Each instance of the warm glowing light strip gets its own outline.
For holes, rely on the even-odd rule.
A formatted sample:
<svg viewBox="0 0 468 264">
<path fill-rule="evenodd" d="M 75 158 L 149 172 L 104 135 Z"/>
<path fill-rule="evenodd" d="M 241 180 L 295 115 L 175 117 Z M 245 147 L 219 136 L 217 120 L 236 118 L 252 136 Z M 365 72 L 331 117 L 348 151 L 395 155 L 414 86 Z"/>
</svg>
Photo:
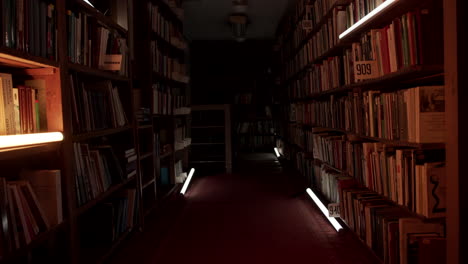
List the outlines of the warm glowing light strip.
<svg viewBox="0 0 468 264">
<path fill-rule="evenodd" d="M 46 143 L 63 141 L 63 134 L 60 132 L 52 132 L 50 133 L 40 133 L 30 134 L 14 135 L 10 135 L 0 136 L 0 149 L 16 147 L 31 145 Z"/>
<path fill-rule="evenodd" d="M 275 146 L 274 150 L 275 152 L 277 157 L 280 157 L 280 154 L 277 148 Z"/>
<path fill-rule="evenodd" d="M 329 212 L 328 210 L 318 198 L 313 191 L 309 188 L 308 187 L 306 191 L 315 203 L 320 209 L 325 216 L 336 230 L 337 232 L 342 229 L 342 227 L 335 218 L 331 217 L 329 217 Z"/>
<path fill-rule="evenodd" d="M 376 8 L 374 9 L 368 14 L 354 24 L 349 28 L 339 35 L 339 39 L 343 38 L 350 33 L 370 19 L 378 14 L 398 1 L 399 0 L 386 0 Z"/>
<path fill-rule="evenodd" d="M 185 193 L 189 185 L 195 171 L 195 170 L 193 167 L 190 171 L 188 176 L 182 188 L 180 193 L 184 195 L 185 195 Z"/>
</svg>

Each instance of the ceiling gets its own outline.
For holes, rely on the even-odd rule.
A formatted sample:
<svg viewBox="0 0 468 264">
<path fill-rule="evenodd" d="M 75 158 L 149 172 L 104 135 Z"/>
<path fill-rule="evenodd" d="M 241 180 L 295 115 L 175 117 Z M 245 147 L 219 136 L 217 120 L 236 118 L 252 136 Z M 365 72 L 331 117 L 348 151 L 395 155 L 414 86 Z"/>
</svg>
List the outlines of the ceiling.
<svg viewBox="0 0 468 264">
<path fill-rule="evenodd" d="M 227 21 L 232 7 L 232 0 L 184 0 L 183 5 L 185 12 L 185 17 L 184 28 L 185 34 L 189 39 L 196 40 L 220 40 L 233 39 L 231 29 Z M 288 3 L 296 1 L 292 0 L 249 0 L 247 14 L 249 18 L 250 22 L 247 29 L 247 39 L 273 39 L 278 23 L 288 6 Z"/>
</svg>

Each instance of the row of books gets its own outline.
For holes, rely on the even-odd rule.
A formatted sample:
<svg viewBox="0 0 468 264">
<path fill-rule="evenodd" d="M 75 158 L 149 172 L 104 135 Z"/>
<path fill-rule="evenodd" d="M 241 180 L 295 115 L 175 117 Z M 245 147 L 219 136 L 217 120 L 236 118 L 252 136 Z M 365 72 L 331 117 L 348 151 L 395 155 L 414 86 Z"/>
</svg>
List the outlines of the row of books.
<svg viewBox="0 0 468 264">
<path fill-rule="evenodd" d="M 183 164 L 182 160 L 179 160 L 175 162 L 174 166 L 175 178 L 175 182 L 178 183 L 184 183 L 184 182 L 187 177 L 187 172 L 184 172 L 183 165 Z"/>
<path fill-rule="evenodd" d="M 345 137 L 332 133 L 314 134 L 314 148 L 313 155 L 314 159 L 324 162 L 350 176 L 359 184 L 384 196 L 398 204 L 406 207 L 414 212 L 429 218 L 438 217 L 443 217 L 445 213 L 445 196 L 446 180 L 443 150 L 417 150 L 385 145 L 381 143 L 348 141 Z"/>
<path fill-rule="evenodd" d="M 342 57 L 338 62 L 339 66 L 334 68 L 331 79 L 326 75 L 321 77 L 326 79 L 321 84 L 327 81 L 327 77 L 331 80 L 342 80 L 329 87 L 322 88 L 312 87 L 304 87 L 303 90 L 316 90 L 321 91 L 336 88 L 340 85 L 351 84 L 365 78 L 355 77 L 354 66 L 360 62 L 366 62 L 371 61 L 375 62 L 376 67 L 371 69 L 372 78 L 376 78 L 402 69 L 406 67 L 417 65 L 440 65 L 444 62 L 442 55 L 432 50 L 442 45 L 442 31 L 439 25 L 434 24 L 440 14 L 440 10 L 419 9 L 407 13 L 400 17 L 395 18 L 390 25 L 364 33 L 361 37 L 360 42 L 353 43 L 350 49 L 345 50 Z M 333 23 L 323 25 L 320 31 L 313 37 L 309 41 L 291 61 L 285 61 L 285 67 L 282 74 L 282 79 L 286 80 L 306 67 L 312 67 L 311 63 L 319 56 L 337 44 L 338 34 L 343 28 L 333 28 Z M 337 9 L 337 15 L 345 12 Z"/>
<path fill-rule="evenodd" d="M 188 80 L 187 72 L 185 64 L 179 62 L 179 59 L 172 57 L 164 52 L 162 50 L 160 46 L 157 41 L 151 41 L 151 49 L 153 66 L 152 67 L 154 72 L 172 80 L 178 81 L 179 82 L 188 83 L 189 79 Z"/>
<path fill-rule="evenodd" d="M 47 113 L 46 108 L 47 104 L 46 93 L 46 81 L 42 79 L 28 80 L 24 82 L 24 85 L 17 85 L 17 87 L 13 87 L 13 79 L 11 74 L 4 73 L 0 73 L 0 135 L 26 134 L 47 131 Z"/>
<path fill-rule="evenodd" d="M 291 143 L 295 144 L 300 147 L 305 151 L 307 152 L 311 152 L 313 151 L 313 147 L 312 132 L 310 131 L 305 130 L 302 126 L 299 126 L 295 124 L 290 124 L 288 127 L 288 133 Z"/>
<path fill-rule="evenodd" d="M 277 126 L 276 122 L 275 122 L 271 120 L 256 120 L 258 121 L 241 122 L 238 124 L 237 129 L 237 133 L 240 134 L 265 134 L 269 135 L 275 133 Z"/>
<path fill-rule="evenodd" d="M 339 39 L 339 32 L 341 33 L 344 27 L 339 27 L 333 19 L 334 18 L 329 18 L 313 36 L 309 38 L 308 42 L 302 47 L 295 57 L 290 60 L 284 62 L 285 65 L 283 70 L 282 79 L 286 80 L 296 73 L 300 71 L 305 67 L 310 65 L 313 61 L 333 47 L 338 43 Z"/>
<path fill-rule="evenodd" d="M 73 129 L 74 133 L 80 133 L 98 130 L 123 127 L 129 123 L 119 94 L 119 88 L 113 85 L 111 81 L 92 81 L 86 80 L 75 74 L 70 74 L 70 82 L 72 97 Z"/>
<path fill-rule="evenodd" d="M 128 53 L 127 40 L 116 31 L 103 26 L 93 17 L 81 12 L 76 12 L 69 10 L 67 12 L 67 28 L 68 52 L 69 62 L 76 63 L 95 68 L 117 72 L 121 75 L 128 76 Z"/>
<path fill-rule="evenodd" d="M 22 170 L 19 175 L 19 179 L 12 181 L 8 181 L 4 178 L 0 178 L 0 216 L 2 220 L 2 224 L 0 228 L 0 260 L 10 254 L 14 251 L 30 243 L 40 234 L 63 221 L 62 197 L 61 192 L 61 174 L 59 170 Z"/>
<path fill-rule="evenodd" d="M 440 143 L 445 142 L 445 103 L 443 86 L 421 86 L 390 93 L 384 93 L 373 91 L 367 91 L 361 95 L 357 93 L 351 93 L 347 96 L 336 98 L 332 95 L 329 100 L 300 104 L 292 104 L 298 122 L 323 127 L 340 129 L 366 136 L 417 143 Z"/>
<path fill-rule="evenodd" d="M 113 242 L 119 238 L 125 233 L 131 230 L 134 225 L 139 221 L 139 198 L 136 189 L 131 188 L 122 190 L 113 197 L 107 201 L 99 204 L 84 216 L 80 220 L 79 224 L 81 228 L 80 233 L 82 243 L 86 243 L 85 247 L 99 247 L 112 245 Z"/>
<path fill-rule="evenodd" d="M 312 178 L 313 186 L 319 189 L 326 200 L 331 203 L 340 203 L 338 188 L 338 182 L 352 179 L 348 176 L 344 175 L 340 172 L 324 164 L 322 165 L 318 165 L 321 164 L 314 160 L 314 162 L 308 164 L 313 164 L 313 168 L 312 172 L 313 172 Z"/>
<path fill-rule="evenodd" d="M 173 110 L 173 98 L 172 91 L 171 87 L 162 83 L 154 83 L 152 89 L 153 87 L 153 114 L 164 115 L 171 115 Z"/>
<path fill-rule="evenodd" d="M 445 233 L 445 225 L 441 222 L 426 222 L 420 219 L 414 217 L 407 211 L 396 205 L 379 195 L 366 189 L 358 188 L 343 188 L 340 193 L 342 200 L 340 203 L 341 209 L 341 217 L 351 229 L 355 231 L 358 235 L 376 254 L 384 263 L 398 263 L 402 264 L 413 263 L 445 263 L 446 242 Z"/>
<path fill-rule="evenodd" d="M 368 245 L 384 263 L 445 263 L 445 228 L 443 222 L 427 222 L 414 217 L 414 214 L 374 191 L 359 186 L 354 179 L 341 173 L 325 164 L 318 163 L 309 158 L 303 153 L 299 152 L 297 156 L 296 163 L 299 170 L 325 198 L 327 203 L 340 203 L 340 218 L 345 221 L 349 228 L 356 232 L 362 241 Z M 441 206 L 438 202 L 440 197 L 432 198 L 435 204 L 430 203 L 431 199 L 426 197 L 419 197 L 421 203 L 434 208 Z M 440 166 L 439 171 L 433 172 L 440 176 Z M 439 181 L 440 177 L 436 176 L 435 181 Z M 446 209 L 438 208 L 443 211 Z M 432 177 L 424 175 L 428 178 Z"/>
<path fill-rule="evenodd" d="M 384 2 L 386 1 L 384 0 L 350 0 L 349 4 L 346 8 L 346 18 L 347 18 L 346 22 L 347 28 L 351 27 L 353 24 L 360 20 L 369 13 Z"/>
<path fill-rule="evenodd" d="M 54 1 L 44 0 L 35 1 L 19 0 L 7 0 L 2 1 L 1 24 L 1 29 L 2 35 L 1 46 L 17 49 L 34 55 L 44 57 L 53 60 L 57 59 L 57 50 L 56 45 L 57 41 L 57 16 Z"/>
<path fill-rule="evenodd" d="M 335 36 L 345 30 L 345 25 L 344 21 L 345 17 L 345 12 L 337 12 L 343 10 L 343 8 L 339 6 L 335 6 L 336 0 L 319 0 L 307 4 L 304 8 L 302 20 L 296 26 L 291 37 L 286 41 L 287 45 L 283 45 L 281 52 L 281 57 L 282 61 L 287 61 L 293 56 L 299 47 L 309 37 L 311 32 L 322 20 L 330 11 L 333 11 L 333 20 L 328 20 L 329 25 L 335 20 L 333 24 L 335 28 Z"/>
<path fill-rule="evenodd" d="M 151 110 L 150 108 L 140 107 L 135 113 L 135 117 L 137 122 L 141 125 L 147 124 L 151 124 L 152 120 L 151 114 Z"/>
<path fill-rule="evenodd" d="M 188 99 L 185 93 L 185 89 L 183 88 L 177 87 L 173 87 L 171 88 L 173 101 L 174 115 L 177 109 L 187 108 L 188 106 Z M 187 111 L 189 110 L 185 110 L 183 111 Z"/>
<path fill-rule="evenodd" d="M 296 150 L 293 154 L 295 158 L 295 165 L 297 170 L 300 174 L 300 175 L 304 177 L 308 186 L 315 186 L 313 176 L 314 178 L 314 161 L 308 153 L 302 151 L 298 151 Z M 282 146 L 284 150 L 289 150 L 288 149 L 287 144 L 286 146 L 281 140 L 279 144 L 277 142 L 277 147 L 279 150 L 278 145 Z M 287 157 L 283 154 L 287 159 L 291 159 L 291 156 L 287 156 Z"/>
<path fill-rule="evenodd" d="M 344 85 L 350 84 L 349 80 L 351 79 L 348 72 L 344 75 L 343 57 L 339 56 L 334 57 L 330 57 L 323 61 L 322 64 L 317 64 L 312 66 L 296 79 L 291 81 L 288 88 L 289 96 L 292 99 L 300 99 L 333 89 L 338 88 Z"/>
<path fill-rule="evenodd" d="M 188 131 L 186 126 L 184 124 L 183 126 L 177 127 L 174 132 L 175 147 L 174 145 L 175 152 L 176 151 L 181 150 L 187 147 L 191 144 L 191 139 L 188 135 Z"/>
<path fill-rule="evenodd" d="M 292 31 L 294 35 L 299 33 L 298 26 L 301 22 L 306 10 L 306 5 L 309 0 L 299 0 L 295 5 L 290 14 L 284 17 L 280 24 L 278 28 L 278 34 L 277 38 L 281 46 L 284 47 L 288 45 L 288 42 L 291 42 L 290 35 Z M 297 33 L 296 32 L 297 29 Z"/>
<path fill-rule="evenodd" d="M 89 144 L 75 143 L 73 145 L 75 161 L 74 162 L 75 186 L 78 205 L 80 206 L 91 200 L 95 199 L 98 195 L 104 192 L 112 186 L 120 183 L 125 179 L 129 178 L 136 175 L 136 156 L 134 148 L 130 148 L 116 152 L 112 146 L 108 145 L 104 145 L 90 146 Z"/>
<path fill-rule="evenodd" d="M 151 20 L 151 25 L 152 31 L 162 38 L 176 46 L 182 49 L 184 49 L 186 46 L 183 36 L 180 30 L 176 24 L 171 20 L 165 18 L 158 6 L 154 5 L 150 2 L 148 2 Z"/>
<path fill-rule="evenodd" d="M 304 148 L 305 142 L 304 143 L 305 134 L 305 130 L 302 129 L 302 128 L 295 125 L 289 125 L 288 128 L 288 136 L 291 144 L 294 144 L 302 148 Z"/>
<path fill-rule="evenodd" d="M 417 9 L 394 19 L 391 24 L 379 29 L 374 29 L 362 35 L 360 42 L 352 44 L 352 57 L 354 62 L 365 61 L 375 61 L 378 67 L 376 77 L 391 73 L 412 65 L 439 65 L 443 64 L 443 55 L 439 52 L 434 52 L 434 47 L 441 47 L 443 43 L 443 38 L 441 26 L 438 22 L 441 18 L 442 14 L 441 10 L 421 9 Z"/>
<path fill-rule="evenodd" d="M 351 142 L 346 141 L 346 137 L 342 135 L 335 133 L 327 133 L 325 134 L 312 134 L 313 146 L 313 155 L 314 159 L 320 160 L 329 164 L 335 168 L 341 170 L 347 170 L 347 154 L 353 155 L 353 153 L 348 151 L 347 145 Z"/>
<path fill-rule="evenodd" d="M 445 142 L 445 91 L 444 86 L 423 86 L 391 93 L 382 93 L 373 91 L 363 92 L 363 112 L 360 116 L 364 117 L 364 125 L 361 129 L 365 135 L 390 139 L 424 143 L 439 142 Z"/>
<path fill-rule="evenodd" d="M 184 83 L 188 83 L 189 79 L 187 75 L 187 70 L 185 64 L 180 63 L 178 59 L 170 56 L 161 50 L 161 49 L 158 45 L 157 41 L 151 41 L 151 50 L 153 65 L 153 70 L 154 72 L 163 76 L 169 79 Z"/>
</svg>

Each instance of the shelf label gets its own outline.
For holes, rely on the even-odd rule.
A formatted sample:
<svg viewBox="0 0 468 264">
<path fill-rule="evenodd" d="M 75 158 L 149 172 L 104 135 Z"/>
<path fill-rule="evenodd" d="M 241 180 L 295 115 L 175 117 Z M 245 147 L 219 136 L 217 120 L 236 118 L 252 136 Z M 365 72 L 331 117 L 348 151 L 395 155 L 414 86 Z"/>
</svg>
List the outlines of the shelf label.
<svg viewBox="0 0 468 264">
<path fill-rule="evenodd" d="M 338 203 L 332 203 L 328 205 L 329 217 L 340 217 L 340 204 Z"/>
<path fill-rule="evenodd" d="M 379 73 L 378 66 L 376 61 L 356 61 L 354 64 L 354 72 L 355 80 L 362 80 L 373 79 L 379 77 Z"/>
<path fill-rule="evenodd" d="M 312 20 L 303 20 L 302 22 L 302 26 L 303 30 L 311 30 L 313 29 Z"/>
<path fill-rule="evenodd" d="M 103 70 L 116 71 L 120 71 L 121 69 L 122 59 L 122 55 L 120 54 L 115 54 L 111 55 L 104 55 L 102 62 L 102 64 L 100 68 Z"/>
</svg>

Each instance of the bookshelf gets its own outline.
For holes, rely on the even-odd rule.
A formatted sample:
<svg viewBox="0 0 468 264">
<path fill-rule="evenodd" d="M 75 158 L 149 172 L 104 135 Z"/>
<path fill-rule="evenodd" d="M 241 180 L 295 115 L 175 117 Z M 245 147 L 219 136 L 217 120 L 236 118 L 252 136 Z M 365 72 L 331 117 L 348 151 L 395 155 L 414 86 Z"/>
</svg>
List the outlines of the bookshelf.
<svg viewBox="0 0 468 264">
<path fill-rule="evenodd" d="M 101 1 L 93 7 L 80 0 L 58 1 L 4 1 L 2 19 L 10 20 L 9 29 L 13 32 L 0 42 L 0 73 L 11 74 L 13 87 L 18 87 L 19 97 L 16 131 L 7 131 L 0 136 L 3 140 L 14 134 L 25 134 L 38 137 L 45 132 L 59 132 L 64 136 L 57 141 L 1 149 L 1 166 L 10 176 L 2 178 L 2 206 L 2 215 L 7 213 L 4 209 L 9 208 L 7 229 L 2 229 L 0 259 L 1 263 L 18 263 L 45 262 L 70 263 L 103 262 L 115 248 L 139 227 L 139 204 L 137 167 L 132 164 L 135 155 L 135 145 L 131 73 L 129 58 L 133 52 L 129 47 L 132 41 L 126 28 L 129 24 L 127 11 L 118 10 L 124 6 L 131 7 L 132 1 L 114 1 L 108 6 Z M 91 230 L 102 239 L 99 249 L 93 250 L 87 247 L 92 239 L 88 235 Z M 32 230 L 20 233 L 17 225 L 27 226 L 32 225 Z M 28 202 L 19 205 L 17 198 L 32 197 Z M 107 207 L 107 213 L 97 215 L 100 207 Z M 117 68 L 108 68 L 107 62 L 117 62 Z M 115 230 L 111 237 L 99 230 Z M 36 198 L 22 186 L 31 186 Z M 37 211 L 44 210 L 44 215 L 30 214 Z M 2 101 L 2 109 L 8 108 L 7 101 Z M 48 195 L 42 191 L 38 187 L 47 188 Z M 46 229 L 41 225 L 47 221 Z M 13 193 L 16 199 L 9 199 Z M 50 205 L 51 198 L 56 203 Z M 3 87 L 7 91 L 10 87 Z"/>
<path fill-rule="evenodd" d="M 236 154 L 242 152 L 271 151 L 275 144 L 275 133 L 277 130 L 277 124 L 273 116 L 275 108 L 274 104 L 268 105 L 255 104 L 233 104 L 233 114 L 235 134 L 235 150 Z"/>
<path fill-rule="evenodd" d="M 433 258 L 442 257 L 437 253 L 445 252 L 447 237 L 443 230 L 446 226 L 446 191 L 448 178 L 445 154 L 449 149 L 445 138 L 447 107 L 443 52 L 443 16 L 442 1 L 354 1 L 348 0 L 340 1 L 313 0 L 298 2 L 283 19 L 277 30 L 276 74 L 279 86 L 286 98 L 282 100 L 283 122 L 282 133 L 276 142 L 281 154 L 294 164 L 311 188 L 328 203 L 339 203 L 341 210 L 340 219 L 385 263 L 408 263 L 406 239 L 401 239 L 397 245 L 388 243 L 387 231 L 393 235 L 402 236 L 407 228 L 420 228 L 421 233 L 436 232 L 425 242 L 442 241 L 434 252 Z M 429 174 L 436 175 L 440 189 L 431 189 L 437 196 L 427 190 L 431 184 L 427 178 Z M 368 63 L 373 75 L 362 78 L 359 66 Z M 374 10 L 382 3 L 389 6 L 377 14 Z M 419 238 L 411 237 L 412 246 L 419 246 Z M 431 115 L 427 120 L 435 123 L 420 123 L 424 115 Z M 416 221 L 414 227 L 407 223 L 407 218 Z M 441 107 L 435 107 L 436 96 L 439 100 Z M 376 222 L 364 221 L 363 216 Z M 400 251 L 400 255 L 393 254 L 395 249 Z M 356 28 L 350 32 L 346 31 L 350 27 Z"/>
<path fill-rule="evenodd" d="M 161 200 L 180 188 L 185 178 L 183 173 L 188 171 L 188 157 L 191 149 L 190 130 L 191 113 L 190 102 L 190 81 L 188 69 L 189 59 L 188 42 L 183 33 L 183 12 L 180 1 L 147 0 L 135 2 L 133 13 L 135 20 L 132 31 L 135 35 L 135 58 L 138 63 L 135 64 L 134 91 L 134 112 L 137 118 L 137 128 L 135 132 L 138 140 L 138 159 L 141 177 L 140 187 L 142 191 L 142 214 L 146 216 L 156 208 Z"/>
<path fill-rule="evenodd" d="M 197 171 L 201 171 L 202 175 L 221 172 L 232 173 L 232 150 L 231 105 L 192 105 L 192 150 L 190 154 L 190 162 Z"/>
</svg>

